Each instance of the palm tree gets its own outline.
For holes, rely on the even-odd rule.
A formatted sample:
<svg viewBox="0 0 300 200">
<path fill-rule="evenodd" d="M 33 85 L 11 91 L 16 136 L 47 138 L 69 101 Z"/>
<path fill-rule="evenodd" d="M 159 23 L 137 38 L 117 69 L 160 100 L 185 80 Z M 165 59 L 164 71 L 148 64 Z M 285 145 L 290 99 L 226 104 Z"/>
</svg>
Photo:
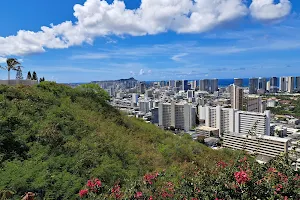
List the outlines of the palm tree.
<svg viewBox="0 0 300 200">
<path fill-rule="evenodd" d="M 12 70 L 16 70 L 18 69 L 17 66 L 18 65 L 20 64 L 16 58 L 8 58 L 7 61 L 7 66 L 5 67 L 0 66 L 0 68 L 1 68 L 8 71 L 8 80 L 10 80 L 10 71 Z"/>
</svg>

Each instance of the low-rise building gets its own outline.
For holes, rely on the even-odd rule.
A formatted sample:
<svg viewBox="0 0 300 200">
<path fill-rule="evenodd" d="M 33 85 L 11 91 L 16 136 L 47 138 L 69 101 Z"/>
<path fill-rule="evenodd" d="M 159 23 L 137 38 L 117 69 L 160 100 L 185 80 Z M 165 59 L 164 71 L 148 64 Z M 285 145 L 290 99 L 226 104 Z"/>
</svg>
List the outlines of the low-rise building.
<svg viewBox="0 0 300 200">
<path fill-rule="evenodd" d="M 263 135 L 257 135 L 253 136 L 245 134 L 231 133 L 225 133 L 223 139 L 223 147 L 235 149 L 239 150 L 243 150 L 260 155 L 274 158 L 275 157 L 276 157 L 282 153 L 287 153 L 289 144 L 290 138 L 282 138 Z"/>
</svg>

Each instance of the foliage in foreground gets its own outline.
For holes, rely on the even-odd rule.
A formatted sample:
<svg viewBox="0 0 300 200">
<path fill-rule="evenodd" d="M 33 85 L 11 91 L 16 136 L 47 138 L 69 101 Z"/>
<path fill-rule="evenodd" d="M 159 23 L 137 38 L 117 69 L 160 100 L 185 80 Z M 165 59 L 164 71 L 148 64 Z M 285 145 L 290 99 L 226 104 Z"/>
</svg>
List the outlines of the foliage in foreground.
<svg viewBox="0 0 300 200">
<path fill-rule="evenodd" d="M 180 179 L 181 174 L 185 174 L 192 168 L 208 169 L 214 165 L 215 161 L 222 159 L 228 161 L 238 153 L 229 150 L 219 151 L 213 151 L 198 143 L 193 141 L 187 136 L 177 136 L 159 129 L 154 126 L 135 119 L 129 119 L 107 103 L 109 98 L 106 92 L 95 85 L 87 85 L 73 89 L 69 87 L 48 82 L 44 82 L 32 87 L 21 86 L 13 87 L 0 85 L 0 191 L 10 191 L 14 199 L 18 199 L 28 191 L 35 192 L 38 199 L 73 199 L 80 198 L 77 194 L 86 180 L 92 177 L 100 177 L 107 185 L 111 185 L 118 181 L 123 185 L 129 184 L 146 173 L 165 169 L 169 173 L 174 175 L 169 180 L 175 182 Z"/>
<path fill-rule="evenodd" d="M 152 200 L 175 199 L 188 200 L 213 199 L 217 200 L 224 199 L 228 200 L 235 199 L 281 199 L 285 200 L 292 199 L 300 199 L 300 174 L 291 169 L 289 161 L 284 157 L 280 157 L 268 164 L 264 165 L 260 165 L 256 161 L 245 156 L 245 157 L 237 160 L 228 162 L 220 161 L 212 168 L 200 168 L 196 167 L 189 170 L 189 174 L 185 174 L 177 181 L 170 181 L 171 175 L 166 172 L 147 174 L 141 179 L 132 183 L 131 185 L 120 185 L 118 182 L 109 187 L 105 185 L 98 179 L 89 180 L 84 188 L 79 192 L 79 196 L 83 199 L 143 199 Z"/>
</svg>

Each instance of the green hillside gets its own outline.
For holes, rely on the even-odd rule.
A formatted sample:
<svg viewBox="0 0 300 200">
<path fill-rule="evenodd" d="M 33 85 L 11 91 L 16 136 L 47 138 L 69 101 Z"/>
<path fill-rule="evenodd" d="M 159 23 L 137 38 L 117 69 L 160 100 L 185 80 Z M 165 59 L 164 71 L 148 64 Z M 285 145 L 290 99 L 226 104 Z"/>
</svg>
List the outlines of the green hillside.
<svg viewBox="0 0 300 200">
<path fill-rule="evenodd" d="M 10 190 L 15 192 L 15 198 L 19 199 L 26 191 L 32 191 L 47 199 L 73 199 L 78 198 L 78 192 L 89 178 L 100 177 L 106 184 L 111 185 L 118 180 L 125 184 L 149 172 L 166 170 L 179 176 L 185 173 L 193 166 L 204 167 L 215 166 L 216 162 L 222 159 L 226 161 L 233 157 L 233 152 L 228 150 L 224 151 L 213 151 L 198 143 L 193 141 L 187 136 L 177 136 L 161 130 L 153 125 L 145 123 L 139 120 L 126 117 L 107 103 L 108 97 L 106 93 L 96 85 L 87 85 L 74 89 L 66 86 L 48 82 L 44 82 L 34 87 L 16 86 L 18 87 L 0 86 L 0 190 Z"/>
</svg>

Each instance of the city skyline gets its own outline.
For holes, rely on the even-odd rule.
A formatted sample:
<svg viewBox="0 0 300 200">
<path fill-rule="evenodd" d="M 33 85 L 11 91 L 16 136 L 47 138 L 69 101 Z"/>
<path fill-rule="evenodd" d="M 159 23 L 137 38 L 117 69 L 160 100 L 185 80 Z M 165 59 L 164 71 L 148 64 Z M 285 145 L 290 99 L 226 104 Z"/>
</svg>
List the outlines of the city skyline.
<svg viewBox="0 0 300 200">
<path fill-rule="evenodd" d="M 92 81 L 133 77 L 141 81 L 162 80 L 194 80 L 218 78 L 223 79 L 282 76 L 288 76 L 300 73 L 300 60 L 298 56 L 300 52 L 299 19 L 300 1 L 293 1 L 281 0 L 279 5 L 275 6 L 272 1 L 256 0 L 246 2 L 241 0 L 216 1 L 214 5 L 208 0 L 197 1 L 193 4 L 191 0 L 170 0 L 165 2 L 144 0 L 134 0 L 116 1 L 112 5 L 112 0 L 107 1 L 93 0 L 80 0 L 75 2 L 54 0 L 49 3 L 42 3 L 36 0 L 29 2 L 20 2 L 15 0 L 1 2 L 2 7 L 11 7 L 15 9 L 4 9 L 0 14 L 0 24 L 3 28 L 0 35 L 0 45 L 4 48 L 0 50 L 0 64 L 4 65 L 6 57 L 15 57 L 22 61 L 24 72 L 31 71 L 36 71 L 47 79 L 62 83 L 77 82 L 88 82 Z M 6 79 L 6 73 L 2 70 L 0 79 Z M 151 14 L 156 9 L 157 16 Z"/>
</svg>

